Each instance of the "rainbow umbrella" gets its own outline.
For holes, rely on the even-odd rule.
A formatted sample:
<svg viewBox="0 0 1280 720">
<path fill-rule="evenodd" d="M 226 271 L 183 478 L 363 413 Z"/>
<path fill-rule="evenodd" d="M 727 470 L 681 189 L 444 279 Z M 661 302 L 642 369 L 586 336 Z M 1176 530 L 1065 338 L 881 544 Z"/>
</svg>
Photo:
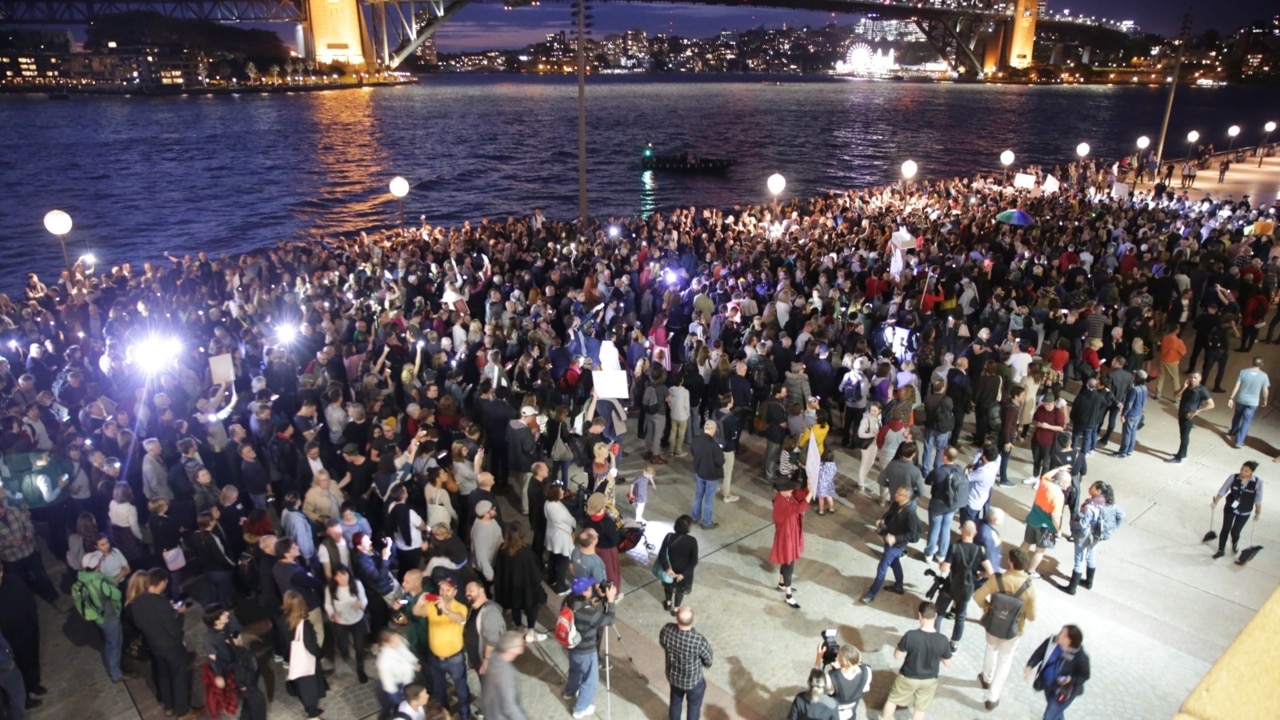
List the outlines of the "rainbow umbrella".
<svg viewBox="0 0 1280 720">
<path fill-rule="evenodd" d="M 1035 224 L 1035 219 L 1027 213 L 1021 210 L 1008 210 L 1000 213 L 996 216 L 996 221 L 1015 226 L 1029 226 Z"/>
</svg>

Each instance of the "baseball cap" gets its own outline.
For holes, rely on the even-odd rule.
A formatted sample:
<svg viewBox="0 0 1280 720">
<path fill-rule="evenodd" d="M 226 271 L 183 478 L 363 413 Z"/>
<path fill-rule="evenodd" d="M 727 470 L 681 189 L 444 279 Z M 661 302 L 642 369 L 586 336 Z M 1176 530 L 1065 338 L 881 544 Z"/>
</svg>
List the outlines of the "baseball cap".
<svg viewBox="0 0 1280 720">
<path fill-rule="evenodd" d="M 594 586 L 596 582 L 594 578 L 588 577 L 582 577 L 574 579 L 571 585 L 571 592 L 575 595 L 582 595 L 589 589 Z"/>
<path fill-rule="evenodd" d="M 521 417 L 536 416 L 538 413 L 537 409 L 532 406 L 527 405 L 522 407 L 521 412 Z"/>
<path fill-rule="evenodd" d="M 343 447 L 342 452 L 343 454 L 349 456 L 354 456 L 359 454 L 358 446 L 354 443 L 348 443 Z"/>
<path fill-rule="evenodd" d="M 485 515 L 494 509 L 493 503 L 488 500 L 482 500 L 476 504 L 475 513 L 478 518 L 479 517 Z"/>
</svg>

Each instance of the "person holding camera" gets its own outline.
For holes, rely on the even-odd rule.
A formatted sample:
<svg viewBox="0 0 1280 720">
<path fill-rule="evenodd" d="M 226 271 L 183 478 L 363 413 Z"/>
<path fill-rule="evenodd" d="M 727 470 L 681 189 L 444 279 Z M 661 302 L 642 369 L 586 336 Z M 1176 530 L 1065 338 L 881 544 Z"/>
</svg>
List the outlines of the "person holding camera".
<svg viewBox="0 0 1280 720">
<path fill-rule="evenodd" d="M 1090 677 L 1090 660 L 1083 648 L 1083 634 L 1079 627 L 1066 624 L 1055 637 L 1046 638 L 1030 657 L 1024 672 L 1024 678 L 1031 679 L 1033 689 L 1044 692 L 1047 704 L 1042 720 L 1064 720 L 1066 708 L 1080 695 L 1084 693 L 1085 684 Z"/>
<path fill-rule="evenodd" d="M 835 701 L 839 720 L 856 720 L 859 703 L 870 689 L 872 681 L 872 670 L 868 664 L 861 662 L 860 651 L 852 645 L 837 646 L 834 629 L 829 635 L 824 632 L 824 640 L 818 647 L 815 670 L 823 670 L 827 675 L 830 697 Z"/>
<path fill-rule="evenodd" d="M 564 604 L 572 611 L 574 628 L 580 639 L 568 650 L 569 670 L 562 696 L 565 700 L 576 698 L 571 713 L 575 719 L 589 717 L 595 713 L 594 699 L 599 683 L 599 665 L 598 648 L 601 631 L 614 624 L 617 589 L 606 581 L 598 583 L 591 577 L 577 577 L 572 582 L 570 594 Z"/>
</svg>

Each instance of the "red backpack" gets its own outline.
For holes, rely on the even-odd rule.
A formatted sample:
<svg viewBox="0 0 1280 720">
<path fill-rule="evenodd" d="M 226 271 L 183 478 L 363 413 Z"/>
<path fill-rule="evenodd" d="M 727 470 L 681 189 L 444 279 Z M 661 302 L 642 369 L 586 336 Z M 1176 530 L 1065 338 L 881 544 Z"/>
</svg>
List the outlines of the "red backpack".
<svg viewBox="0 0 1280 720">
<path fill-rule="evenodd" d="M 570 649 L 574 648 L 581 642 L 581 636 L 576 627 L 574 611 L 567 602 L 559 611 L 558 618 L 554 631 L 554 636 L 563 647 Z"/>
</svg>

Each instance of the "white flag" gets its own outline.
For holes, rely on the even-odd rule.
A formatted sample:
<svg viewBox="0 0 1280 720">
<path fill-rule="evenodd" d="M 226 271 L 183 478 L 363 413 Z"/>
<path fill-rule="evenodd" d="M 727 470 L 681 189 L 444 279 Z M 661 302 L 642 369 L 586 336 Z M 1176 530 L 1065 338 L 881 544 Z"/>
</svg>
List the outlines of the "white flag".
<svg viewBox="0 0 1280 720">
<path fill-rule="evenodd" d="M 809 496 L 811 498 L 816 497 L 816 490 L 821 464 L 821 460 L 816 439 L 816 433 L 811 431 L 810 433 L 805 466 L 807 476 Z"/>
</svg>

